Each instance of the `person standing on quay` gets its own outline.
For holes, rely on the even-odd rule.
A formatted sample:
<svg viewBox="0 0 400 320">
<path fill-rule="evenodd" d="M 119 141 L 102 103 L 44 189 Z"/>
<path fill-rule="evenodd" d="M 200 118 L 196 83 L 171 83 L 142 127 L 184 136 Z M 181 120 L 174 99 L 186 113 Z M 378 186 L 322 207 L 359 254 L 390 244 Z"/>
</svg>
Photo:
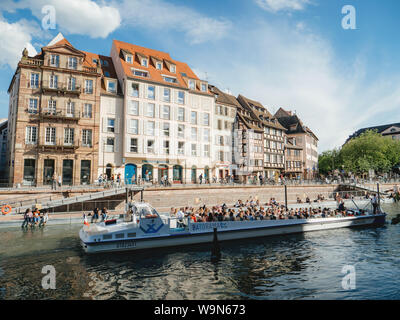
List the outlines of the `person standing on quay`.
<svg viewBox="0 0 400 320">
<path fill-rule="evenodd" d="M 57 188 L 57 176 L 55 172 L 54 173 L 52 177 L 52 190 L 56 190 Z"/>
<path fill-rule="evenodd" d="M 22 228 L 27 227 L 30 222 L 30 217 L 29 213 L 31 212 L 31 209 L 27 208 L 29 209 L 26 209 L 26 211 L 24 215 L 24 220 L 22 226 L 21 226 Z"/>
</svg>

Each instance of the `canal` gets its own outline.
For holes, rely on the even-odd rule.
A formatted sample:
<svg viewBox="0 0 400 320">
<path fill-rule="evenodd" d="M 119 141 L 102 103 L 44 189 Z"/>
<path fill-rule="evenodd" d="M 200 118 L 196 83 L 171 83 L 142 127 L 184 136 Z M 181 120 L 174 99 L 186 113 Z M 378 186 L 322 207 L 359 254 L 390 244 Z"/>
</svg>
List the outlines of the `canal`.
<svg viewBox="0 0 400 320">
<path fill-rule="evenodd" d="M 221 243 L 222 257 L 217 263 L 210 262 L 211 246 L 207 245 L 165 250 L 154 250 L 150 252 L 89 255 L 84 254 L 80 247 L 78 232 L 81 225 L 48 226 L 41 230 L 36 229 L 24 231 L 18 228 L 0 229 L 0 299 L 205 299 L 209 300 L 240 299 L 400 299 L 400 225 L 390 225 L 390 219 L 400 212 L 400 204 L 387 204 L 382 207 L 389 215 L 387 225 L 377 228 L 340 229 L 225 243 Z M 54 266 L 56 288 L 44 290 L 42 286 L 43 266 Z M 346 274 L 342 272 L 347 265 L 354 270 L 354 288 L 344 288 L 341 283 Z"/>
</svg>

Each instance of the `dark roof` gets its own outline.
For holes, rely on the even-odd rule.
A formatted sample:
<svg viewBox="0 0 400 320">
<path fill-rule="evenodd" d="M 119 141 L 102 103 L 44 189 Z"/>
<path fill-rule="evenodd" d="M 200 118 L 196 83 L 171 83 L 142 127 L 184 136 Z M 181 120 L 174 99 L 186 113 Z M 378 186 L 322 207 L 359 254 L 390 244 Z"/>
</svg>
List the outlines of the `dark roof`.
<svg viewBox="0 0 400 320">
<path fill-rule="evenodd" d="M 283 117 L 285 117 L 292 116 L 292 112 L 290 111 L 284 110 L 281 106 L 276 113 L 275 112 L 274 117 L 278 118 Z"/>
<path fill-rule="evenodd" d="M 222 91 L 216 87 L 212 85 L 209 85 L 209 89 L 216 97 L 216 102 L 222 104 L 228 105 L 236 107 L 240 107 L 240 105 L 236 98 L 236 97 L 233 96 Z"/>
<path fill-rule="evenodd" d="M 317 136 L 315 135 L 311 129 L 304 125 L 297 115 L 290 111 L 287 111 L 282 108 L 278 108 L 280 109 L 275 113 L 275 115 L 282 126 L 286 128 L 287 130 L 286 134 L 291 134 L 308 133 L 312 135 L 316 140 L 319 140 Z"/>
<path fill-rule="evenodd" d="M 3 129 L 7 128 L 8 124 L 8 120 L 4 120 L 3 122 L 0 122 L 0 131 L 5 130 Z"/>
<path fill-rule="evenodd" d="M 249 111 L 254 119 L 258 122 L 263 126 L 267 127 L 271 127 L 283 130 L 286 130 L 272 114 L 263 106 L 260 102 L 249 99 L 241 95 L 239 95 L 237 99 L 244 109 Z"/>
<path fill-rule="evenodd" d="M 297 116 L 298 115 L 291 115 L 293 116 L 279 117 L 278 120 L 282 126 L 289 130 L 285 133 L 290 134 L 301 133 L 305 133 L 307 132 L 301 121 Z"/>
<path fill-rule="evenodd" d="M 384 125 L 369 127 L 360 129 L 356 131 L 356 132 L 349 136 L 345 143 L 347 143 L 349 140 L 357 137 L 368 130 L 377 131 L 377 133 L 381 133 L 380 134 L 391 127 L 395 126 L 400 128 L 400 123 L 394 123 L 390 124 Z"/>
</svg>

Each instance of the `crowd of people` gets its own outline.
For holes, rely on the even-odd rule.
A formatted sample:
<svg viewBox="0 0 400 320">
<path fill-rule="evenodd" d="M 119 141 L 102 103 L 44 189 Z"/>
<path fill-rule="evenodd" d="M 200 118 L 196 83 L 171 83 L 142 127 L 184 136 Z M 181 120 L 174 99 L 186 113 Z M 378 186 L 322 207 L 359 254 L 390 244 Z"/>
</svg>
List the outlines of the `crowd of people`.
<svg viewBox="0 0 400 320">
<path fill-rule="evenodd" d="M 26 228 L 30 227 L 32 228 L 37 226 L 38 227 L 44 227 L 49 219 L 47 211 L 42 210 L 42 213 L 39 209 L 35 208 L 34 210 L 29 209 L 25 210 L 23 223 L 21 227 Z"/>
<path fill-rule="evenodd" d="M 119 187 L 122 185 L 122 181 L 121 174 L 119 173 L 117 174 L 113 174 L 109 177 L 105 174 L 100 174 L 98 178 L 98 184 L 100 185 L 114 187 Z"/>
<path fill-rule="evenodd" d="M 339 205 L 337 209 L 317 207 L 319 208 L 287 208 L 283 205 L 279 204 L 274 197 L 264 204 L 261 204 L 259 200 L 251 198 L 245 201 L 239 200 L 235 203 L 234 207 L 230 208 L 225 204 L 218 206 L 208 207 L 204 205 L 196 209 L 192 207 L 171 208 L 170 213 L 170 217 L 176 217 L 181 225 L 185 218 L 189 218 L 194 222 L 239 221 L 266 220 L 298 219 L 322 218 L 333 217 L 342 217 L 358 215 L 365 215 L 367 211 L 361 210 L 358 212 L 346 209 L 342 200 L 338 203 Z"/>
</svg>

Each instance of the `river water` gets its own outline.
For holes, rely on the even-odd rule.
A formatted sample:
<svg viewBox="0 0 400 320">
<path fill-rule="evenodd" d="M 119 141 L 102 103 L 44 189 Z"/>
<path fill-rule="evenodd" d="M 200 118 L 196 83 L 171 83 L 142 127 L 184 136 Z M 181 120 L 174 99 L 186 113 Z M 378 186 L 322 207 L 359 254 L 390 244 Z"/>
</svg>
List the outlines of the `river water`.
<svg viewBox="0 0 400 320">
<path fill-rule="evenodd" d="M 211 262 L 211 245 L 203 245 L 186 248 L 155 250 L 150 252 L 91 255 L 87 255 L 81 250 L 78 234 L 81 225 L 58 226 L 48 226 L 41 230 L 22 231 L 18 228 L 0 229 L 0 299 L 205 299 L 209 300 L 242 299 L 400 299 L 400 225 L 390 225 L 390 219 L 400 212 L 400 204 L 387 204 L 382 207 L 389 215 L 385 226 L 377 228 L 340 229 L 225 243 L 221 243 L 222 257 L 217 263 Z M 55 267 L 55 289 L 44 290 L 42 286 L 42 268 L 48 265 Z M 344 288 L 341 283 L 346 274 L 341 272 L 346 265 L 354 268 L 353 287 Z"/>
</svg>

